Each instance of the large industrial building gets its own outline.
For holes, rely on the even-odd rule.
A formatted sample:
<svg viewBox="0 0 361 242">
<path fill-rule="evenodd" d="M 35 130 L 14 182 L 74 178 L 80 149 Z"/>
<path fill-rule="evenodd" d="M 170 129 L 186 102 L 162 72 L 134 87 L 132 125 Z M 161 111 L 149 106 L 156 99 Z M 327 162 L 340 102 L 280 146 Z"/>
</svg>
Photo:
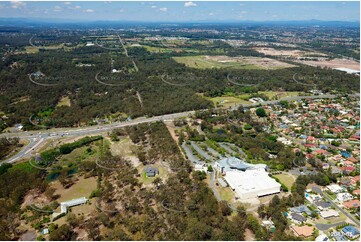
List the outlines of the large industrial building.
<svg viewBox="0 0 361 242">
<path fill-rule="evenodd" d="M 224 175 L 224 178 L 230 187 L 236 192 L 237 196 L 241 199 L 246 199 L 255 198 L 278 193 L 280 192 L 281 186 L 275 179 L 271 178 L 266 170 L 266 165 L 262 164 L 257 164 L 255 165 L 247 163 L 239 159 L 232 157 L 220 160 L 216 162 L 215 167 L 218 171 Z"/>
<path fill-rule="evenodd" d="M 241 199 L 246 199 L 260 197 L 272 194 L 275 194 L 280 192 L 281 185 L 273 179 L 269 177 L 267 171 L 260 169 L 249 169 L 245 171 L 240 171 L 236 170 L 228 171 L 224 177 L 226 181 L 232 189 L 236 192 L 237 196 Z"/>
</svg>

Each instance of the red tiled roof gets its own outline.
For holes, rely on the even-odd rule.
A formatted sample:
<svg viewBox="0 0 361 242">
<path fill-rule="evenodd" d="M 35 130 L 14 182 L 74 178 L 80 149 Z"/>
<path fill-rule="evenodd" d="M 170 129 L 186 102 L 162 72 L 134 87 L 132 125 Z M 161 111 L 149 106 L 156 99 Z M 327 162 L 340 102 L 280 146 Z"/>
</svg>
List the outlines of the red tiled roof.
<svg viewBox="0 0 361 242">
<path fill-rule="evenodd" d="M 311 154 L 306 154 L 306 159 L 308 159 L 314 156 Z"/>
<path fill-rule="evenodd" d="M 318 150 L 313 151 L 318 154 L 323 154 L 327 153 L 327 151 L 322 149 L 318 149 Z"/>
<path fill-rule="evenodd" d="M 352 208 L 356 208 L 360 207 L 360 201 L 356 199 L 352 200 L 351 200 L 343 203 L 344 206 L 349 209 Z"/>
<path fill-rule="evenodd" d="M 353 164 L 353 162 L 347 160 L 343 162 L 345 163 L 343 164 L 346 164 L 348 166 L 352 166 Z"/>
<path fill-rule="evenodd" d="M 350 172 L 354 171 L 355 168 L 351 166 L 345 166 L 347 167 L 343 167 L 342 170 L 346 171 L 350 171 Z"/>
<path fill-rule="evenodd" d="M 351 180 L 355 182 L 360 181 L 360 175 L 353 177 Z"/>
<path fill-rule="evenodd" d="M 351 138 L 360 139 L 360 136 L 355 134 L 356 135 L 352 135 Z"/>
<path fill-rule="evenodd" d="M 358 190 L 355 190 L 351 193 L 355 194 L 360 195 L 360 189 L 356 189 Z"/>
<path fill-rule="evenodd" d="M 313 232 L 313 227 L 309 226 L 305 226 L 307 225 L 303 226 L 291 226 L 291 228 L 295 233 L 297 236 L 301 236 L 306 237 L 312 236 Z"/>
<path fill-rule="evenodd" d="M 312 136 L 308 136 L 307 139 L 308 140 L 314 140 L 316 139 Z"/>
<path fill-rule="evenodd" d="M 358 161 L 357 159 L 353 157 L 350 157 L 346 159 L 349 161 L 355 163 L 359 162 Z"/>
</svg>

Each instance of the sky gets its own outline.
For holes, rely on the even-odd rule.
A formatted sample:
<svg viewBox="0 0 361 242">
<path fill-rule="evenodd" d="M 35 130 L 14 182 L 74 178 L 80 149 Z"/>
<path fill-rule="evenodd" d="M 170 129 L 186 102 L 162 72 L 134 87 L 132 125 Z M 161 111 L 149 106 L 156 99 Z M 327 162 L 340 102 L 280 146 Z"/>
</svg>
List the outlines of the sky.
<svg viewBox="0 0 361 242">
<path fill-rule="evenodd" d="M 298 20 L 309 20 L 314 19 L 326 21 L 360 21 L 360 4 L 358 1 L 304 2 L 289 1 L 275 2 L 222 2 L 213 1 L 209 2 L 205 1 L 176 1 L 172 2 L 156 1 L 137 1 L 133 2 L 115 1 L 50 1 L 46 2 L 22 1 L 0 1 L 0 18 L 17 18 L 42 19 L 87 20 L 87 21 L 104 20 L 150 21 L 155 22 L 159 21 L 172 22 L 197 21 L 275 21 Z"/>
</svg>

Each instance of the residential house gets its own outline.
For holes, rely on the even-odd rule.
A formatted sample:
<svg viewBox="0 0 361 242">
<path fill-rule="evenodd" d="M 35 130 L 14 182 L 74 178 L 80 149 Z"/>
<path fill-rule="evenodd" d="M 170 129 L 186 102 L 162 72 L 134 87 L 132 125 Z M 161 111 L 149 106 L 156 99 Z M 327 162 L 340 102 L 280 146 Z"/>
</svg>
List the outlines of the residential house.
<svg viewBox="0 0 361 242">
<path fill-rule="evenodd" d="M 297 213 L 301 213 L 299 214 L 306 213 L 309 217 L 311 214 L 312 213 L 310 209 L 309 209 L 304 205 L 300 205 L 302 206 L 294 207 L 293 207 L 289 209 L 291 211 L 289 212 Z"/>
<path fill-rule="evenodd" d="M 338 193 L 337 195 L 337 199 L 339 202 L 343 202 L 353 199 L 353 196 L 349 193 Z"/>
<path fill-rule="evenodd" d="M 145 172 L 147 177 L 154 177 L 159 174 L 159 172 L 157 168 L 152 167 L 148 167 L 144 170 Z"/>
<path fill-rule="evenodd" d="M 301 224 L 307 221 L 307 218 L 306 218 L 302 215 L 298 213 L 291 213 L 290 216 L 290 218 L 294 223 Z"/>
<path fill-rule="evenodd" d="M 338 217 L 339 215 L 339 214 L 336 210 L 330 209 L 328 210 L 322 211 L 320 212 L 320 216 L 325 219 L 326 219 L 334 217 Z"/>
<path fill-rule="evenodd" d="M 295 234 L 296 235 L 300 237 L 304 237 L 305 238 L 309 237 L 313 235 L 313 232 L 314 228 L 310 226 L 291 226 L 291 228 Z"/>
<path fill-rule="evenodd" d="M 343 206 L 348 209 L 350 209 L 359 208 L 360 206 L 360 201 L 356 199 L 352 200 L 350 200 L 343 203 Z"/>
<path fill-rule="evenodd" d="M 360 234 L 359 230 L 358 230 L 353 226 L 349 225 L 347 226 L 346 226 L 341 230 L 343 234 L 347 237 L 352 239 L 357 238 Z"/>
</svg>

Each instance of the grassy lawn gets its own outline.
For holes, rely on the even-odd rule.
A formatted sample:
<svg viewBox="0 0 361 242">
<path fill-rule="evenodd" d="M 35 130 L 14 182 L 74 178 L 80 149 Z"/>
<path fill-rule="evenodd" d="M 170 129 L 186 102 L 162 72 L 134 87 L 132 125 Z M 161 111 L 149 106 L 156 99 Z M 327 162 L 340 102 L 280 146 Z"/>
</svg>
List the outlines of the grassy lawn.
<svg viewBox="0 0 361 242">
<path fill-rule="evenodd" d="M 329 199 L 334 200 L 337 198 L 336 194 L 331 193 L 331 194 L 326 191 L 325 193 L 324 191 L 324 195 L 329 198 Z"/>
<path fill-rule="evenodd" d="M 148 51 L 152 53 L 169 53 L 173 52 L 173 50 L 169 48 L 162 47 L 158 47 L 143 45 L 140 46 L 143 47 Z"/>
<path fill-rule="evenodd" d="M 173 59 L 179 63 L 184 64 L 189 67 L 194 68 L 204 69 L 213 68 L 223 68 L 242 69 L 261 69 L 261 68 L 255 65 L 247 64 L 248 63 L 234 62 L 221 62 L 209 59 L 208 58 L 207 60 L 205 56 L 186 56 L 182 57 L 173 57 Z"/>
<path fill-rule="evenodd" d="M 294 96 L 300 96 L 298 95 L 303 93 L 295 92 L 283 92 L 265 91 L 261 91 L 257 93 L 260 94 L 262 94 L 267 96 L 269 99 L 270 100 L 274 99 L 277 95 L 279 97 L 277 98 L 282 98 Z M 251 98 L 252 94 L 241 94 L 243 95 L 238 95 L 237 97 L 242 99 L 246 99 L 247 100 Z"/>
<path fill-rule="evenodd" d="M 345 221 L 348 218 L 345 215 L 337 210 L 335 211 L 339 212 L 339 217 L 335 217 L 327 219 L 324 219 L 320 217 L 320 218 L 315 221 L 317 223 L 331 224 Z"/>
<path fill-rule="evenodd" d="M 223 107 L 228 108 L 235 105 L 242 104 L 247 104 L 251 103 L 251 102 L 243 100 L 239 98 L 231 96 L 224 96 L 220 97 L 208 98 L 207 99 L 212 101 L 213 102 L 215 107 Z"/>
<path fill-rule="evenodd" d="M 260 92 L 258 93 L 266 95 L 269 99 L 272 99 L 277 96 L 276 95 L 280 98 L 282 98 L 294 96 L 299 96 L 300 92 L 276 92 L 270 91 L 266 91 L 264 92 Z"/>
<path fill-rule="evenodd" d="M 65 155 L 62 155 L 61 160 L 58 164 L 62 164 L 66 165 L 70 162 L 74 162 L 75 163 L 78 161 L 86 160 L 89 161 L 94 161 L 95 163 L 96 158 L 98 155 L 98 147 L 94 144 L 89 144 L 91 145 L 87 146 L 80 147 L 74 150 L 70 153 Z M 92 152 L 88 153 L 86 149 L 91 148 Z"/>
<path fill-rule="evenodd" d="M 124 137 L 121 137 L 119 141 L 115 142 L 111 142 L 110 149 L 112 155 L 119 155 L 124 157 L 127 156 L 135 156 L 135 154 L 133 154 L 133 150 L 135 149 L 135 145 L 132 142 L 128 136 Z"/>
<path fill-rule="evenodd" d="M 222 200 L 228 201 L 229 202 L 233 200 L 235 196 L 235 194 L 230 187 L 227 187 L 223 188 L 219 186 L 217 187 L 216 185 L 216 188 Z"/>
<path fill-rule="evenodd" d="M 91 177 L 86 179 L 83 177 L 79 177 L 79 180 L 73 185 L 69 188 L 65 190 L 58 180 L 51 183 L 51 186 L 55 188 L 56 190 L 55 194 L 59 194 L 60 196 L 57 200 L 59 203 L 77 198 L 84 197 L 89 197 L 92 191 L 94 191 L 97 187 L 97 181 L 95 177 Z"/>
<path fill-rule="evenodd" d="M 199 95 L 208 100 L 212 101 L 215 107 L 220 107 L 229 108 L 235 105 L 244 104 L 251 104 L 251 102 L 247 100 L 251 99 L 252 94 L 231 95 L 233 94 L 231 93 L 227 93 L 226 95 L 218 97 L 212 97 L 214 98 L 204 96 L 201 92 L 196 94 Z M 280 98 L 303 95 L 303 93 L 295 92 L 284 92 L 264 91 L 260 91 L 262 92 L 258 92 L 258 94 L 263 94 L 267 96 L 270 100 L 274 100 L 277 95 Z"/>
<path fill-rule="evenodd" d="M 282 184 L 283 183 L 286 187 L 287 185 L 288 189 L 291 189 L 292 186 L 295 181 L 296 178 L 294 177 L 290 174 L 277 174 L 279 175 L 274 175 L 274 177 L 278 178 Z"/>
</svg>

